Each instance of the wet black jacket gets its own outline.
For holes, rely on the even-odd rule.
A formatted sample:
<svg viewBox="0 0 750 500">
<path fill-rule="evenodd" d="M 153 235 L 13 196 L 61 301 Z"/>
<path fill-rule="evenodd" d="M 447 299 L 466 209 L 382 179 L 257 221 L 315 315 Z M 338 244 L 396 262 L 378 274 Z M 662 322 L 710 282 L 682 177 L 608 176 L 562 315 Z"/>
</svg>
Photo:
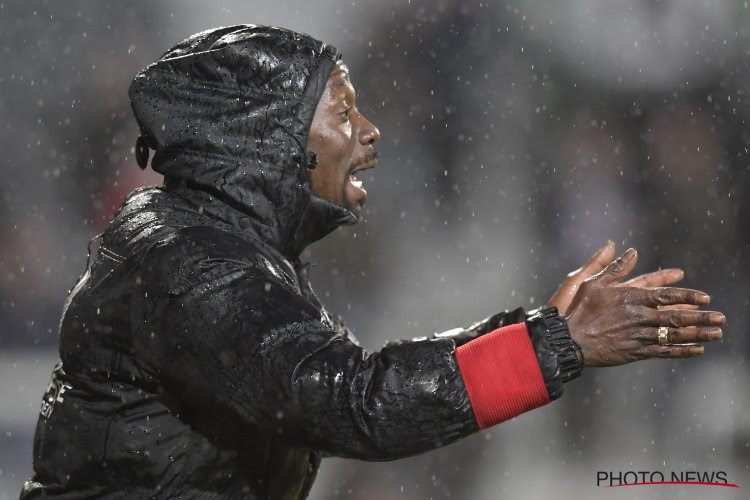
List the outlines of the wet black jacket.
<svg viewBox="0 0 750 500">
<path fill-rule="evenodd" d="M 299 255 L 307 244 L 354 220 L 352 213 L 312 195 L 306 171 L 313 160 L 305 148 L 314 110 L 338 54 L 334 48 L 301 34 L 268 27 L 238 26 L 199 33 L 176 46 L 135 78 L 129 94 L 143 134 L 139 141 L 141 164 L 151 148 L 156 151 L 151 166 L 166 177 L 165 187 L 138 190 L 127 199 L 95 246 L 90 265 L 69 296 L 60 325 L 60 359 L 44 399 L 34 444 L 34 477 L 26 483 L 20 498 L 305 498 L 323 454 L 374 460 L 395 459 L 441 446 L 478 430 L 454 354 L 457 345 L 503 325 L 526 320 L 523 310 L 498 314 L 467 329 L 423 340 L 395 342 L 375 353 L 365 353 L 341 321 L 329 315 L 312 291 Z M 558 361 L 543 324 L 531 322 L 532 340 L 552 400 L 562 392 Z"/>
</svg>

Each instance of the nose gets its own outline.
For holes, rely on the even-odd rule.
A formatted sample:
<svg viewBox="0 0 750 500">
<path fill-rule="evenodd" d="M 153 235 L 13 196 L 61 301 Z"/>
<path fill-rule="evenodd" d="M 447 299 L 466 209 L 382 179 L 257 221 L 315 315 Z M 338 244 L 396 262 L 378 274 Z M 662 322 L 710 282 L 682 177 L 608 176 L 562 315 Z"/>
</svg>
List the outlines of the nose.
<svg viewBox="0 0 750 500">
<path fill-rule="evenodd" d="M 363 145 L 368 145 L 374 143 L 380 139 L 380 133 L 378 129 L 375 125 L 362 115 L 360 114 L 361 123 L 359 131 L 359 142 Z"/>
</svg>

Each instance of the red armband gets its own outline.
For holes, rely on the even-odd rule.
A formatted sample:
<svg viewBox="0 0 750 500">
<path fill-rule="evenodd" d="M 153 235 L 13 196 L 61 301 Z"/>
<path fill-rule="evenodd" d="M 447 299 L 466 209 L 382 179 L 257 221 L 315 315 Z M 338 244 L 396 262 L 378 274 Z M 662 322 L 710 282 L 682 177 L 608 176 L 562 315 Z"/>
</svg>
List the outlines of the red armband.
<svg viewBox="0 0 750 500">
<path fill-rule="evenodd" d="M 548 403 L 550 399 L 525 323 L 519 323 L 500 328 L 471 341 L 457 348 L 455 354 L 478 426 L 482 429 L 486 428 Z"/>
</svg>

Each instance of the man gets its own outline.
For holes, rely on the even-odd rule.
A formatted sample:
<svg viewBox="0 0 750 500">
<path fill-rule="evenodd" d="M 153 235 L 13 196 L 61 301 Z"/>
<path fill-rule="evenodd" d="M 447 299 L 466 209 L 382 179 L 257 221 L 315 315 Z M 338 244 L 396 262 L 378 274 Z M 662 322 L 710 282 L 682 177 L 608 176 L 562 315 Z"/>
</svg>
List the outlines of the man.
<svg viewBox="0 0 750 500">
<path fill-rule="evenodd" d="M 687 357 L 701 354 L 703 346 L 675 345 L 719 339 L 723 315 L 695 309 L 709 301 L 704 292 L 678 288 L 647 288 L 677 281 L 681 272 L 672 269 L 647 275 L 617 287 L 636 263 L 633 249 L 612 263 L 614 244 L 608 244 L 581 270 L 572 274 L 549 303 L 553 305 L 527 314 L 521 309 L 499 313 L 472 326 L 425 339 L 391 343 L 376 353 L 366 354 L 340 320 L 329 315 L 312 290 L 299 255 L 306 246 L 342 225 L 357 221 L 367 194 L 356 174 L 377 164 L 373 145 L 379 138 L 378 129 L 357 110 L 354 89 L 337 50 L 308 36 L 277 28 L 241 25 L 201 32 L 178 44 L 136 77 L 129 92 L 142 133 L 137 148 L 139 165 L 146 167 L 150 149 L 156 150 L 151 166 L 166 177 L 164 187 L 138 190 L 126 199 L 102 236 L 99 251 L 66 302 L 60 329 L 60 359 L 45 397 L 34 443 L 34 478 L 26 483 L 20 498 L 305 498 L 324 454 L 387 461 L 438 447 L 560 397 L 563 383 L 579 375 L 583 366 L 608 366 L 651 357 Z"/>
</svg>

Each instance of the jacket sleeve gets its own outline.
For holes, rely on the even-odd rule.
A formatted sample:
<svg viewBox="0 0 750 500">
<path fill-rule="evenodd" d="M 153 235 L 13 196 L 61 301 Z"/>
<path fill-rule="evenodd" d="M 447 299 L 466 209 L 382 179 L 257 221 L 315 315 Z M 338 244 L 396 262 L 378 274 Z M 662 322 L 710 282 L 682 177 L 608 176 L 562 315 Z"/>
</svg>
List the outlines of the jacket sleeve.
<svg viewBox="0 0 750 500">
<path fill-rule="evenodd" d="M 583 357 L 580 345 L 572 339 L 567 328 L 567 323 L 554 307 L 544 306 L 527 312 L 522 307 L 498 313 L 464 328 L 456 328 L 445 332 L 433 334 L 433 338 L 452 338 L 460 349 L 465 344 L 497 330 L 513 325 L 525 323 L 551 401 L 559 398 L 563 392 L 562 384 L 579 377 L 583 367 Z"/>
<path fill-rule="evenodd" d="M 475 323 L 467 327 L 462 327 L 456 328 L 440 333 L 433 334 L 433 338 L 452 338 L 458 347 L 485 334 L 500 328 L 506 326 L 523 322 L 530 316 L 526 314 L 523 308 L 520 307 L 513 310 L 500 312 Z"/>
<path fill-rule="evenodd" d="M 526 324 L 503 327 L 481 337 L 483 345 L 468 342 L 458 350 L 450 337 L 401 342 L 370 354 L 337 329 L 310 303 L 271 268 L 228 259 L 185 257 L 167 244 L 151 251 L 132 306 L 137 349 L 148 370 L 155 372 L 167 390 L 184 400 L 188 398 L 240 423 L 263 428 L 301 446 L 331 454 L 371 460 L 391 460 L 434 448 L 551 401 Z M 210 255 L 209 250 L 190 253 Z M 547 338 L 544 326 L 539 331 Z"/>
</svg>

